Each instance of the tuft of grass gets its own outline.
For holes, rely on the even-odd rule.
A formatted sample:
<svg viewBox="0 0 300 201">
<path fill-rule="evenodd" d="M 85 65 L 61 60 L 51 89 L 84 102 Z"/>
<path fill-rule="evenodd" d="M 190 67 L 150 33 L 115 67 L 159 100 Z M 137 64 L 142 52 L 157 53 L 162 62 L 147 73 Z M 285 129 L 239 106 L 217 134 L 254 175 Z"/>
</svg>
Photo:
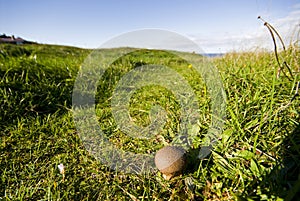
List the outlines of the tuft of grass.
<svg viewBox="0 0 300 201">
<path fill-rule="evenodd" d="M 149 64 L 168 65 L 182 75 L 194 89 L 199 102 L 200 122 L 189 158 L 190 161 L 185 173 L 166 182 L 159 173 L 151 173 L 143 175 L 126 174 L 111 170 L 91 156 L 85 149 L 78 135 L 74 125 L 71 107 L 73 86 L 80 66 L 91 51 L 72 47 L 41 45 L 0 45 L 0 155 L 0 199 L 9 200 L 285 200 L 292 200 L 299 191 L 300 147 L 300 134 L 299 96 L 292 99 L 299 76 L 299 47 L 295 46 L 278 55 L 284 57 L 294 74 L 292 82 L 283 76 L 276 80 L 277 62 L 271 53 L 263 52 L 230 53 L 211 61 L 219 70 L 227 97 L 226 121 L 222 137 L 214 148 L 212 154 L 200 161 L 196 158 L 203 135 L 210 125 L 210 98 L 202 79 L 188 63 L 168 52 L 153 50 L 143 50 L 135 51 L 116 61 L 108 68 L 97 89 L 95 110 L 101 127 L 112 143 L 124 150 L 136 153 L 153 153 L 164 145 L 157 137 L 150 140 L 135 139 L 119 131 L 111 113 L 110 101 L 113 89 L 123 75 L 138 66 Z M 158 86 L 148 86 L 136 91 L 130 102 L 130 114 L 138 125 L 145 126 L 150 123 L 149 110 L 153 104 L 158 104 L 167 111 L 167 122 L 160 135 L 166 143 L 171 142 L 176 134 L 179 122 L 180 106 L 171 91 Z M 58 166 L 62 162 L 65 167 L 65 178 L 60 174 Z M 114 49 L 103 50 L 114 55 Z"/>
</svg>

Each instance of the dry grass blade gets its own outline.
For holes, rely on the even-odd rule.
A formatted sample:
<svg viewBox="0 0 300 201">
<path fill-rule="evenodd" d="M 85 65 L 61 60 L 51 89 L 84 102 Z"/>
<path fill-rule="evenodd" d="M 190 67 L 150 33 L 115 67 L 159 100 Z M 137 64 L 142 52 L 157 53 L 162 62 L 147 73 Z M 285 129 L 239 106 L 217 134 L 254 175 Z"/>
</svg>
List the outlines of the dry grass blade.
<svg viewBox="0 0 300 201">
<path fill-rule="evenodd" d="M 139 201 L 139 199 L 135 197 L 135 196 L 131 194 L 123 188 L 122 187 L 118 185 L 119 188 L 125 193 L 129 196 L 132 201 Z"/>
<path fill-rule="evenodd" d="M 264 22 L 264 26 L 266 26 L 270 33 L 273 41 L 274 47 L 274 49 L 275 57 L 279 67 L 277 71 L 277 78 L 281 77 L 280 76 L 281 70 L 284 74 L 286 78 L 287 77 L 291 82 L 293 78 L 293 74 L 291 70 L 291 69 L 286 62 L 285 60 L 283 63 L 283 65 L 282 66 L 279 60 L 277 46 L 276 40 L 274 34 L 274 32 L 279 39 L 282 45 L 284 51 L 286 50 L 285 45 L 283 41 L 281 36 L 280 35 L 272 25 L 267 22 L 259 16 L 258 15 L 258 19 L 262 20 Z M 283 66 L 285 66 L 288 70 L 290 74 L 291 78 L 283 71 Z"/>
<path fill-rule="evenodd" d="M 300 80 L 299 82 L 298 80 L 296 87 L 295 93 L 290 102 L 291 102 L 298 96 L 299 96 Z"/>
</svg>

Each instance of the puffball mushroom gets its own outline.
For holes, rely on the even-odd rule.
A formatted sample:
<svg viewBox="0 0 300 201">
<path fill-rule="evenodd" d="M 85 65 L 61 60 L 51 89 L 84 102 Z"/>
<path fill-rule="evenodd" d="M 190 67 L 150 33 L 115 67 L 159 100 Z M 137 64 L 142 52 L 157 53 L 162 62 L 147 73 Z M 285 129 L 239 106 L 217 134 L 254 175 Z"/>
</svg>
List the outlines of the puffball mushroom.
<svg viewBox="0 0 300 201">
<path fill-rule="evenodd" d="M 176 146 L 166 146 L 157 151 L 157 152 L 155 156 L 155 164 L 156 166 L 163 175 L 163 177 L 167 180 L 169 180 L 176 175 L 182 171 L 185 166 L 186 162 L 186 152 L 182 147 Z"/>
</svg>

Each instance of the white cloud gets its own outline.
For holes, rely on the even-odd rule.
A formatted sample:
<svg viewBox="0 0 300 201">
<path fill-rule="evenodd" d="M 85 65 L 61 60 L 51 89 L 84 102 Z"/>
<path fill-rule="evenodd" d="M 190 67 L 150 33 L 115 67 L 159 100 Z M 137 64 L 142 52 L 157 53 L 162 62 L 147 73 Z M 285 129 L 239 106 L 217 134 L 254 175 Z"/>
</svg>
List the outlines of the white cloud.
<svg viewBox="0 0 300 201">
<path fill-rule="evenodd" d="M 294 38 L 297 31 L 299 31 L 300 26 L 300 5 L 299 3 L 297 7 L 299 7 L 297 10 L 294 10 L 287 15 L 286 17 L 279 19 L 274 22 L 274 27 L 276 28 L 277 26 L 280 33 L 281 31 L 281 34 L 285 40 L 287 42 L 291 42 L 288 40 L 295 40 L 295 38 Z"/>
<path fill-rule="evenodd" d="M 226 52 L 234 50 L 238 51 L 255 50 L 255 48 L 273 50 L 273 44 L 271 36 L 267 28 L 263 25 L 263 21 L 261 21 L 261 25 L 259 26 L 251 32 L 245 30 L 238 33 L 228 33 L 224 34 L 218 33 L 207 36 L 202 35 L 198 34 L 192 34 L 188 36 L 203 48 L 205 52 L 211 53 L 212 52 Z M 285 17 L 274 19 L 270 24 L 276 29 L 283 39 L 286 45 L 287 45 L 296 40 L 296 35 L 300 30 L 300 4 L 293 5 L 292 11 L 288 13 Z M 271 15 L 267 18 L 272 19 Z"/>
</svg>

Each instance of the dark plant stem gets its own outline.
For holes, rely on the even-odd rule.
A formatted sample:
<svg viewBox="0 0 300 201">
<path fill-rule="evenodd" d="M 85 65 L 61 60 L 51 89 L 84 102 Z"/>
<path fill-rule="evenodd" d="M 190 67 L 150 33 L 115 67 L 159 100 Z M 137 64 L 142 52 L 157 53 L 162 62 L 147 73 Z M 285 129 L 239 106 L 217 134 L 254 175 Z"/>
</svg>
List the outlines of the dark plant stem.
<svg viewBox="0 0 300 201">
<path fill-rule="evenodd" d="M 266 26 L 270 33 L 273 41 L 274 47 L 274 49 L 275 57 L 279 67 L 277 71 L 277 80 L 280 76 L 281 71 L 283 72 L 284 76 L 288 78 L 291 82 L 293 78 L 293 74 L 290 67 L 289 66 L 284 60 L 283 65 L 281 65 L 279 60 L 277 46 L 276 40 L 274 34 L 274 32 L 279 39 L 282 45 L 284 51 L 286 51 L 286 49 L 283 41 L 280 35 L 276 30 L 274 27 L 264 20 L 259 16 L 258 15 L 258 19 L 262 20 L 264 22 L 264 26 Z M 290 74 L 291 78 L 283 71 L 283 67 L 285 66 L 287 68 Z"/>
</svg>

